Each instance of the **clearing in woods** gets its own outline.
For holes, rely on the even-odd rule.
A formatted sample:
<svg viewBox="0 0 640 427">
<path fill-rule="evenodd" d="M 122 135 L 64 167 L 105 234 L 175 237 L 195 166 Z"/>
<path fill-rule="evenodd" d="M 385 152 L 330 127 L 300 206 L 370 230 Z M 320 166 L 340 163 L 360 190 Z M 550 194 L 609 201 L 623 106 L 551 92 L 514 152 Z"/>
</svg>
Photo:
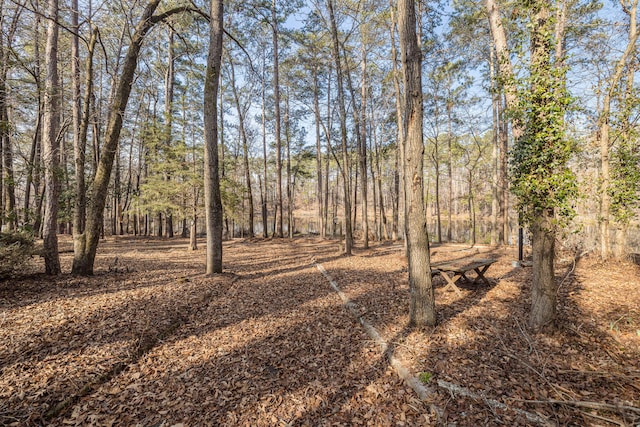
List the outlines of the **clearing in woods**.
<svg viewBox="0 0 640 427">
<path fill-rule="evenodd" d="M 204 248 L 189 253 L 186 239 L 111 238 L 101 243 L 94 277 L 29 275 L 0 282 L 0 424 L 25 426 L 48 425 L 156 425 L 337 426 L 341 425 L 410 426 L 433 425 L 528 425 L 545 422 L 551 425 L 637 425 L 640 421 L 640 267 L 629 263 L 603 264 L 591 259 L 560 259 L 556 269 L 559 282 L 559 330 L 553 335 L 533 335 L 526 329 L 531 268 L 513 268 L 515 250 L 447 245 L 432 248 L 434 262 L 472 256 L 499 259 L 486 273 L 490 286 L 460 284 L 461 293 L 447 292 L 442 277 L 435 278 L 439 326 L 428 330 L 407 329 L 409 295 L 401 244 L 374 244 L 370 250 L 357 249 L 351 258 L 337 255 L 338 242 L 316 239 L 232 240 L 224 243 L 225 274 L 210 278 L 204 277 Z M 415 376 L 422 379 L 429 394 L 424 401 L 400 379 L 388 360 L 397 360 Z M 317 267 L 319 263 L 352 302 L 348 308 Z M 367 334 L 358 319 L 374 327 L 388 346 L 386 352 Z M 71 241 L 61 237 L 63 271 L 70 271 Z M 34 260 L 33 271 L 43 271 L 42 260 Z"/>
</svg>

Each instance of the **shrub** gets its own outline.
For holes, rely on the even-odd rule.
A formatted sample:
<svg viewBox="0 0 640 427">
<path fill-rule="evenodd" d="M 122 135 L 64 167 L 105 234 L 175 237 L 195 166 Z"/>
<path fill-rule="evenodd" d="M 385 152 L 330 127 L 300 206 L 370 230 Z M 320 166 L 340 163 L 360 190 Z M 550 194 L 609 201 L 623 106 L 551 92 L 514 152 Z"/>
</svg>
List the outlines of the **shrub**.
<svg viewBox="0 0 640 427">
<path fill-rule="evenodd" d="M 34 239 L 32 235 L 25 233 L 10 233 L 0 232 L 0 279 L 11 277 L 24 268 L 32 256 L 36 254 L 34 243 Z"/>
</svg>

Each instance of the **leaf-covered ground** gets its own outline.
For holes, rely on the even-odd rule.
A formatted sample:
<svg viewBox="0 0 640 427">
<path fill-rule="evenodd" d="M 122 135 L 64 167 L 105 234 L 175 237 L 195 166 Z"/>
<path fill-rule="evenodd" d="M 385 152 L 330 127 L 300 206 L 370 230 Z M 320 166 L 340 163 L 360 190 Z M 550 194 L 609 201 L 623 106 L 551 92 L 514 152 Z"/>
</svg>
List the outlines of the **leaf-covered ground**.
<svg viewBox="0 0 640 427">
<path fill-rule="evenodd" d="M 441 278 L 435 279 L 439 325 L 433 329 L 417 330 L 407 329 L 409 297 L 406 268 L 401 244 L 373 244 L 370 250 L 357 249 L 352 257 L 338 256 L 338 242 L 315 239 L 236 240 L 224 243 L 224 275 L 204 277 L 204 249 L 189 253 L 185 239 L 111 238 L 101 243 L 94 277 L 32 275 L 0 282 L 0 425 L 192 426 L 209 425 L 248 426 L 315 426 L 530 425 L 536 415 L 553 425 L 640 425 L 640 268 L 632 264 L 560 259 L 557 267 L 560 307 L 558 332 L 552 335 L 533 335 L 526 329 L 531 268 L 513 268 L 514 250 L 450 245 L 431 248 L 435 261 L 474 256 L 499 258 L 487 273 L 491 286 L 461 285 L 461 294 L 445 291 Z M 392 354 L 413 374 L 427 380 L 428 397 L 424 401 L 398 377 L 388 358 Z M 320 263 L 353 303 L 349 310 L 316 266 Z M 390 346 L 385 354 L 360 323 L 371 324 Z M 70 271 L 71 241 L 61 240 L 63 271 Z M 41 260 L 33 260 L 33 269 L 42 270 Z"/>
</svg>

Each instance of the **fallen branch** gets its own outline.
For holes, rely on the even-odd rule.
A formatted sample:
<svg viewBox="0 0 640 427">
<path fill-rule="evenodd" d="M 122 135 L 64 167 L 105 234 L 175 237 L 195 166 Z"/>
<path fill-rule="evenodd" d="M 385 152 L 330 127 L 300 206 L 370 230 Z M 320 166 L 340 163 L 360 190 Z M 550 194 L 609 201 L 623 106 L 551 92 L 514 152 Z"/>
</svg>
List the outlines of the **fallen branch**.
<svg viewBox="0 0 640 427">
<path fill-rule="evenodd" d="M 491 409 L 509 410 L 525 417 L 530 422 L 546 426 L 551 426 L 555 424 L 549 420 L 539 415 L 520 409 L 509 406 L 503 403 L 487 397 L 479 393 L 474 392 L 464 387 L 442 380 L 437 380 L 437 385 L 455 395 L 466 397 L 485 402 Z"/>
<path fill-rule="evenodd" d="M 631 406 L 621 405 L 608 404 L 600 402 L 583 401 L 561 400 L 557 400 L 551 399 L 549 400 L 521 400 L 522 402 L 536 404 L 560 404 L 573 406 L 586 408 L 598 410 L 613 411 L 622 411 L 634 412 L 640 415 L 640 408 L 635 407 Z"/>
</svg>

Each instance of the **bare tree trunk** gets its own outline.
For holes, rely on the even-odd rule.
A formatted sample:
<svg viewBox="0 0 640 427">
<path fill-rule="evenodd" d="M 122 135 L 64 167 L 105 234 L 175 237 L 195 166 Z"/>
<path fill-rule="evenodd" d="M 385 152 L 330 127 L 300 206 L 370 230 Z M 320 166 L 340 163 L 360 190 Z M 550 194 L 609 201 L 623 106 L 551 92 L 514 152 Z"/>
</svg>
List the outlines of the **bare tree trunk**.
<svg viewBox="0 0 640 427">
<path fill-rule="evenodd" d="M 261 188 L 261 209 L 263 228 L 263 237 L 268 239 L 268 209 L 267 200 L 268 196 L 267 177 L 268 170 L 267 169 L 267 154 L 266 131 L 266 105 L 265 63 L 265 54 L 263 50 L 262 64 L 261 95 L 261 114 L 262 136 L 263 160 L 263 173 L 264 189 Z"/>
<path fill-rule="evenodd" d="M 71 55 L 72 92 L 73 104 L 72 108 L 73 124 L 73 138 L 75 173 L 75 202 L 73 218 L 73 232 L 74 238 L 81 235 L 84 231 L 86 212 L 86 199 L 85 176 L 84 169 L 85 163 L 86 141 L 81 140 L 82 126 L 82 111 L 81 98 L 80 75 L 79 39 L 78 4 L 78 0 L 72 0 L 71 8 L 72 28 L 75 34 L 72 34 Z M 91 44 L 95 45 L 95 39 L 93 36 L 90 42 L 90 52 L 93 48 Z"/>
<path fill-rule="evenodd" d="M 239 97 L 236 86 L 235 79 L 235 69 L 232 58 L 229 61 L 232 75 L 231 76 L 231 84 L 239 122 L 239 128 L 242 140 L 243 158 L 245 177 L 245 184 L 247 189 L 248 211 L 248 215 L 249 219 L 248 224 L 248 237 L 253 238 L 254 236 L 254 210 L 252 189 L 251 178 L 251 174 L 249 164 L 248 139 L 246 133 L 244 118 L 245 114 L 242 110 Z"/>
<path fill-rule="evenodd" d="M 491 82 L 492 104 L 493 133 L 492 156 L 492 194 L 491 217 L 490 245 L 495 246 L 498 242 L 498 226 L 499 204 L 499 183 L 498 179 L 499 169 L 499 165 L 498 161 L 499 157 L 499 110 L 498 108 L 499 96 L 496 89 L 496 84 L 497 78 L 495 62 L 495 50 L 491 47 L 490 52 L 489 65 Z"/>
<path fill-rule="evenodd" d="M 31 185 L 36 190 L 35 186 L 36 174 L 39 173 L 39 165 L 36 163 L 37 155 L 41 142 L 42 116 L 43 112 L 42 85 L 40 78 L 40 53 L 39 49 L 40 39 L 40 16 L 35 16 L 34 41 L 34 71 L 38 103 L 37 108 L 35 128 L 27 167 L 27 176 L 25 190 L 23 223 L 27 226 L 31 225 L 31 219 L 35 216 L 31 209 Z M 38 199 L 37 190 L 34 197 L 36 204 Z M 33 226 L 33 233 L 37 235 L 37 231 Z M 0 212 L 2 211 L 0 205 Z"/>
<path fill-rule="evenodd" d="M 110 106 L 109 120 L 103 149 L 98 163 L 95 177 L 91 187 L 92 203 L 89 208 L 84 236 L 84 242 L 74 255 L 73 274 L 89 275 L 93 273 L 93 267 L 101 230 L 103 228 L 104 212 L 107 194 L 107 189 L 116 153 L 125 110 L 128 102 L 139 54 L 145 35 L 153 25 L 176 13 L 182 12 L 184 8 L 171 9 L 155 17 L 153 14 L 158 6 L 160 0 L 151 0 L 146 6 L 139 23 L 134 33 L 123 64 L 122 73 Z"/>
<path fill-rule="evenodd" d="M 411 0 L 398 0 L 398 23 L 404 73 L 405 93 L 405 114 L 403 124 L 405 136 L 404 164 L 405 188 L 405 227 L 411 300 L 410 309 L 410 324 L 417 326 L 432 326 L 436 324 L 435 298 L 432 285 L 429 246 L 426 219 L 424 208 L 423 157 L 424 152 L 422 124 L 423 118 L 423 110 L 421 72 L 422 55 L 418 43 L 416 31 L 415 3 Z"/>
<path fill-rule="evenodd" d="M 280 100 L 279 65 L 278 36 L 278 24 L 276 10 L 276 0 L 272 0 L 271 18 L 273 46 L 273 58 L 274 68 L 273 72 L 274 108 L 276 155 L 276 199 L 275 214 L 277 221 L 277 225 L 276 232 L 279 237 L 283 237 L 283 206 L 282 183 L 282 164 L 281 123 Z"/>
<path fill-rule="evenodd" d="M 221 67 L 223 23 L 223 0 L 211 0 L 209 35 L 209 44 L 204 93 L 205 141 L 205 165 L 204 169 L 205 181 L 205 205 L 207 240 L 206 271 L 208 275 L 222 273 L 222 224 L 223 215 L 219 177 L 218 150 L 217 99 Z"/>
<path fill-rule="evenodd" d="M 442 244 L 442 226 L 440 198 L 440 171 L 439 148 L 439 144 L 436 137 L 434 148 L 434 152 L 432 156 L 434 161 L 435 171 L 435 195 L 436 217 L 436 228 L 437 242 Z"/>
<path fill-rule="evenodd" d="M 347 144 L 347 134 L 345 98 L 343 84 L 343 72 L 341 64 L 339 44 L 336 22 L 333 7 L 333 0 L 327 0 L 327 4 L 329 12 L 332 42 L 332 53 L 336 69 L 336 76 L 338 88 L 338 101 L 340 120 L 341 146 L 342 152 L 342 163 L 341 171 L 343 179 L 345 235 L 345 255 L 352 255 L 353 240 L 351 217 L 351 199 L 349 179 L 350 167 L 349 156 Z"/>
<path fill-rule="evenodd" d="M 312 68 L 313 88 L 314 115 L 315 123 L 316 149 L 316 172 L 317 176 L 316 185 L 316 195 L 317 211 L 319 227 L 318 231 L 322 236 L 325 229 L 323 206 L 323 183 L 322 160 L 321 135 L 320 134 L 321 119 L 320 115 L 319 96 L 318 67 L 315 62 Z"/>
<path fill-rule="evenodd" d="M 293 195 L 291 167 L 291 152 L 290 148 L 291 146 L 290 123 L 289 88 L 287 87 L 285 102 L 285 115 L 284 119 L 285 127 L 286 153 L 286 177 L 287 175 L 286 183 L 287 205 L 287 234 L 289 238 L 293 238 L 294 233 L 293 214 Z"/>
<path fill-rule="evenodd" d="M 611 205 L 611 198 L 609 192 L 609 188 L 611 184 L 610 157 L 610 140 L 609 135 L 611 126 L 610 121 L 612 99 L 623 75 L 625 66 L 635 50 L 638 37 L 637 26 L 637 16 L 638 0 L 632 0 L 629 8 L 624 7 L 629 15 L 630 22 L 629 31 L 629 37 L 626 48 L 616 64 L 613 75 L 608 81 L 609 86 L 604 95 L 602 109 L 599 114 L 599 119 L 598 123 L 599 129 L 600 161 L 601 182 L 600 193 L 600 232 L 601 256 L 604 260 L 611 256 L 610 227 Z"/>
<path fill-rule="evenodd" d="M 404 113 L 402 101 L 402 93 L 400 85 L 400 71 L 398 68 L 397 51 L 395 41 L 396 22 L 393 1 L 389 1 L 391 14 L 390 27 L 391 53 L 391 57 L 393 69 L 393 78 L 395 94 L 397 129 L 397 137 L 395 154 L 394 173 L 394 190 L 392 193 L 392 240 L 398 239 L 399 214 L 400 186 L 400 162 L 401 158 L 400 153 L 401 149 L 404 145 L 404 134 L 402 129 L 403 117 Z"/>
<path fill-rule="evenodd" d="M 175 75 L 174 32 L 174 30 L 169 28 L 168 36 L 167 69 L 165 77 L 165 125 L 166 139 L 165 143 L 169 148 L 172 144 L 173 112 L 174 97 Z M 174 237 L 173 212 L 169 210 L 165 214 L 166 226 L 166 236 L 170 238 Z M 165 178 L 168 182 L 174 178 L 168 173 Z"/>
<path fill-rule="evenodd" d="M 557 288 L 554 275 L 555 237 L 553 221 L 554 217 L 552 210 L 546 210 L 535 217 L 531 225 L 533 261 L 532 300 L 532 305 L 529 322 L 531 327 L 536 330 L 550 328 L 556 316 L 556 310 Z"/>
<path fill-rule="evenodd" d="M 498 74 L 501 79 L 502 89 L 504 94 L 506 110 L 511 110 L 515 108 L 517 104 L 517 90 L 513 76 L 513 69 L 510 57 L 510 53 L 507 45 L 506 36 L 498 4 L 495 0 L 485 0 L 485 6 L 493 40 L 496 52 L 496 59 L 498 66 Z M 508 131 L 507 133 L 508 125 L 504 108 L 500 113 L 499 119 L 503 124 L 504 127 L 500 133 L 500 139 L 501 143 L 499 184 L 501 191 L 500 206 L 502 229 L 500 240 L 504 245 L 508 240 L 509 229 L 508 210 L 508 199 L 509 195 L 507 173 Z M 522 130 L 516 123 L 512 123 L 512 135 L 515 140 L 522 135 Z"/>
<path fill-rule="evenodd" d="M 362 53 L 362 57 L 361 108 L 361 125 L 360 150 L 359 155 L 361 175 L 361 194 L 363 241 L 363 248 L 368 250 L 369 246 L 368 206 L 367 154 L 367 122 L 366 117 L 367 93 L 368 89 L 367 82 L 367 56 L 363 40 Z"/>
<path fill-rule="evenodd" d="M 59 141 L 58 137 L 59 121 L 60 92 L 57 66 L 58 30 L 57 22 L 58 14 L 58 0 L 49 0 L 47 8 L 47 15 L 49 19 L 47 29 L 47 39 L 45 53 L 46 68 L 43 131 L 43 153 L 45 169 L 45 198 L 46 202 L 44 218 L 43 243 L 43 249 L 45 264 L 46 274 L 56 275 L 61 272 L 59 256 L 57 235 L 58 229 L 58 208 L 59 182 L 58 174 L 59 162 Z"/>
<path fill-rule="evenodd" d="M 9 68 L 9 60 L 12 48 L 12 43 L 23 7 L 17 5 L 9 25 L 5 30 L 4 25 L 9 16 L 4 10 L 4 3 L 0 1 L 0 29 L 3 33 L 0 38 L 0 152 L 1 156 L 0 163 L 0 173 L 2 184 L 0 190 L 0 209 L 0 226 L 5 219 L 10 230 L 17 231 L 18 225 L 18 216 L 16 207 L 15 182 L 13 167 L 13 150 L 11 141 L 10 122 L 9 113 L 7 80 Z M 4 31 L 6 31 L 7 46 L 4 45 L 5 36 Z"/>
<path fill-rule="evenodd" d="M 448 187 L 447 195 L 448 201 L 447 216 L 448 214 L 447 235 L 447 241 L 452 243 L 452 228 L 453 194 L 453 149 L 452 138 L 453 140 L 452 131 L 452 120 L 451 111 L 453 106 L 448 99 L 446 107 L 448 122 L 447 149 L 447 165 Z"/>
</svg>

